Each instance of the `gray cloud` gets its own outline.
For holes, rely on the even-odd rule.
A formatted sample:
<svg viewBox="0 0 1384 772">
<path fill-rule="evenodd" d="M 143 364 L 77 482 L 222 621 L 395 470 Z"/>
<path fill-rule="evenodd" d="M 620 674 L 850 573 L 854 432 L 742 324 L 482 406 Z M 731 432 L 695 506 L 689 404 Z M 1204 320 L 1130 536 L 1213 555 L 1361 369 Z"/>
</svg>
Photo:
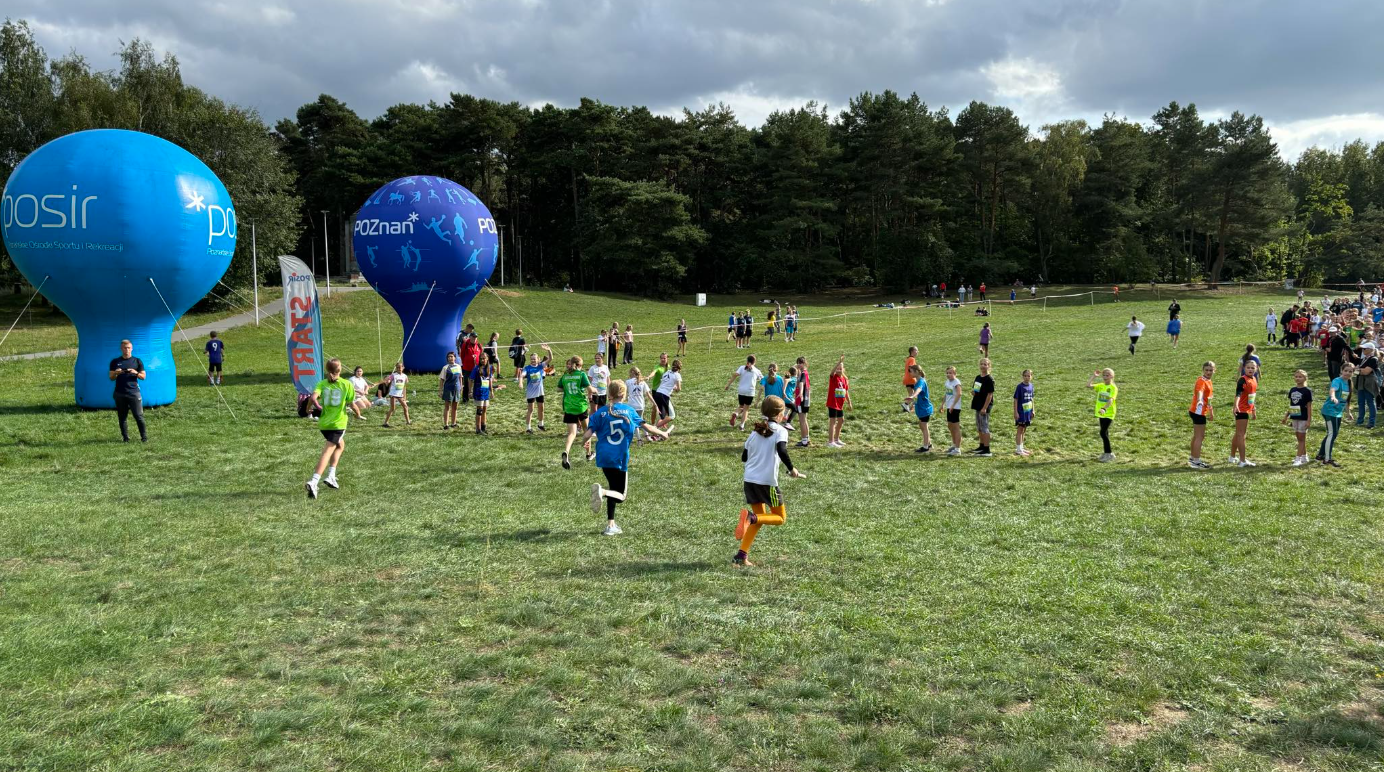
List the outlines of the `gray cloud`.
<svg viewBox="0 0 1384 772">
<path fill-rule="evenodd" d="M 75 49 L 103 68 L 120 40 L 140 36 L 180 57 L 186 80 L 230 101 L 255 107 L 271 122 L 324 92 L 336 95 L 370 118 L 397 102 L 443 101 L 454 90 L 502 100 L 571 105 L 583 96 L 666 111 L 724 98 L 751 124 L 773 109 L 814 97 L 838 109 L 861 90 L 916 92 L 930 104 L 960 108 L 973 98 L 1014 106 L 1035 131 L 1045 121 L 1115 112 L 1143 121 L 1167 101 L 1195 102 L 1209 115 L 1238 110 L 1260 113 L 1272 125 L 1285 125 L 1286 154 L 1322 137 L 1334 142 L 1347 127 L 1372 139 L 1384 139 L 1384 68 L 1378 67 L 1375 38 L 1384 18 L 1384 5 L 1370 0 L 1341 0 L 1326 7 L 1286 0 L 1169 0 L 1160 3 L 1101 0 L 808 0 L 661 0 L 309 0 L 257 3 L 156 0 L 11 0 L 6 13 L 30 20 L 51 56 Z"/>
</svg>

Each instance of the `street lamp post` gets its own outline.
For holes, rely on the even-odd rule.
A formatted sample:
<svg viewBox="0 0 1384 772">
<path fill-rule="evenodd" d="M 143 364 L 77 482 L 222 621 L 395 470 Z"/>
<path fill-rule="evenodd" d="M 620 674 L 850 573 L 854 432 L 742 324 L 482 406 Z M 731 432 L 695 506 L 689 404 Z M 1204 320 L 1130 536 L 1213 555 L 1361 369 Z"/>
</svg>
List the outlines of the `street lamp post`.
<svg viewBox="0 0 1384 772">
<path fill-rule="evenodd" d="M 501 224 L 498 226 L 499 234 L 499 248 L 501 280 L 501 287 L 505 286 L 504 255 L 504 242 L 503 238 L 505 225 Z"/>
<path fill-rule="evenodd" d="M 252 276 L 253 298 L 255 309 L 255 326 L 259 326 L 258 280 L 257 265 L 257 249 L 255 223 L 252 219 L 251 223 L 252 229 Z"/>
</svg>

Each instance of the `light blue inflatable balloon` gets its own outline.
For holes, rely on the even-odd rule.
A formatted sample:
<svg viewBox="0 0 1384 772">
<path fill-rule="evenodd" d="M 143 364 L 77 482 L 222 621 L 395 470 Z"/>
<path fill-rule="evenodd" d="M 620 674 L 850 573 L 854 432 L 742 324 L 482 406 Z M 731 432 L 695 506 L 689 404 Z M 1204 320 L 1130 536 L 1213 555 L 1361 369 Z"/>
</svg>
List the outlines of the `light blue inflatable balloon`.
<svg viewBox="0 0 1384 772">
<path fill-rule="evenodd" d="M 9 178 L 0 201 L 0 227 L 6 248 L 22 274 L 75 323 L 80 341 L 74 376 L 77 405 L 87 408 L 114 408 L 113 385 L 108 376 L 109 360 L 120 356 L 120 340 L 129 339 L 147 371 L 140 385 L 145 406 L 171 404 L 176 398 L 176 373 L 169 343 L 175 321 L 210 290 L 229 268 L 236 244 L 236 214 L 226 189 L 210 169 L 186 150 L 153 135 L 121 130 L 94 130 L 75 133 L 50 142 L 28 155 Z"/>
<path fill-rule="evenodd" d="M 495 267 L 499 251 L 498 228 L 488 208 L 467 189 L 446 178 L 419 175 L 389 181 L 368 198 L 356 214 L 353 243 L 362 274 L 399 315 L 407 343 L 401 360 L 410 372 L 435 372 L 446 364 L 445 354 L 453 350 L 466 308 L 486 284 Z"/>
</svg>

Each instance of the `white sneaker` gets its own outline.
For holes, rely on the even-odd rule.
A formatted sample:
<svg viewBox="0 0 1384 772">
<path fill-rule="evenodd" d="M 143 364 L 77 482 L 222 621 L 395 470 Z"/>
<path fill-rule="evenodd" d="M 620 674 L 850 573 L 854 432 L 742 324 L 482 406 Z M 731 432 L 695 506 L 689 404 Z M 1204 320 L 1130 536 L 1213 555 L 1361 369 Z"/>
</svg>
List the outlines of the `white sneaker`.
<svg viewBox="0 0 1384 772">
<path fill-rule="evenodd" d="M 1098 457 L 1098 461 L 1103 463 L 1113 461 L 1113 455 L 1104 453 Z"/>
<path fill-rule="evenodd" d="M 1304 456 L 1297 456 L 1292 463 L 1292 467 L 1299 467 L 1307 464 L 1307 458 Z"/>
<path fill-rule="evenodd" d="M 601 514 L 603 499 L 601 486 L 597 483 L 593 483 L 591 490 L 591 507 L 593 514 Z"/>
<path fill-rule="evenodd" d="M 902 411 L 906 413 L 909 411 L 909 407 L 907 402 L 905 401 L 901 403 L 901 405 Z"/>
<path fill-rule="evenodd" d="M 308 481 L 305 486 L 309 499 L 315 499 L 318 497 L 318 487 L 316 482 Z"/>
<path fill-rule="evenodd" d="M 947 450 L 945 455 L 952 456 L 959 456 L 963 453 L 959 447 L 953 447 Z"/>
<path fill-rule="evenodd" d="M 1239 466 L 1242 468 L 1253 467 L 1257 466 L 1255 463 L 1246 459 L 1246 460 L 1239 462 Z"/>
<path fill-rule="evenodd" d="M 613 521 L 608 521 L 608 525 L 603 532 L 603 535 L 610 536 L 618 535 L 622 533 L 622 529 Z"/>
<path fill-rule="evenodd" d="M 1228 458 L 1228 463 L 1238 466 L 1241 460 L 1233 455 Z"/>
<path fill-rule="evenodd" d="M 335 476 L 328 476 L 330 477 L 323 478 L 321 482 L 333 489 L 339 489 L 340 487 L 339 483 Z"/>
</svg>

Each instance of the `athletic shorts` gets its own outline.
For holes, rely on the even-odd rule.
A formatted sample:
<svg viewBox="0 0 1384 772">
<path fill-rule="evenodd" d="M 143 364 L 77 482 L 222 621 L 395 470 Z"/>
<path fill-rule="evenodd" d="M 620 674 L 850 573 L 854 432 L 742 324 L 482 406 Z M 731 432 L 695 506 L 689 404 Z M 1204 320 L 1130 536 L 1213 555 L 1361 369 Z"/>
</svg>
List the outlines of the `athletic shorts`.
<svg viewBox="0 0 1384 772">
<path fill-rule="evenodd" d="M 805 415 L 809 413 L 810 409 L 810 404 L 800 404 L 795 406 L 796 411 L 801 414 Z"/>
<path fill-rule="evenodd" d="M 1016 420 L 1015 425 L 1017 427 L 1023 427 L 1025 428 L 1031 425 L 1031 421 L 1020 421 Z"/>
<path fill-rule="evenodd" d="M 772 509 L 784 505 L 778 487 L 747 482 L 743 485 L 746 503 L 751 505 L 762 504 Z"/>
<path fill-rule="evenodd" d="M 918 418 L 919 423 L 926 424 L 930 422 L 931 414 Z"/>
<path fill-rule="evenodd" d="M 844 418 L 844 410 L 828 407 L 828 418 Z"/>
<path fill-rule="evenodd" d="M 573 414 L 564 412 L 563 419 L 563 424 L 579 424 L 586 419 L 586 414 Z"/>
<path fill-rule="evenodd" d="M 1298 434 L 1306 434 L 1310 426 L 1310 419 L 1292 419 L 1290 422 L 1293 431 Z"/>
<path fill-rule="evenodd" d="M 592 405 L 597 408 L 601 407 L 606 406 L 607 402 L 607 395 L 597 395 L 592 398 Z"/>
<path fill-rule="evenodd" d="M 1189 415 L 1194 425 L 1207 425 L 1207 420 L 1206 416 L 1189 411 Z"/>
<path fill-rule="evenodd" d="M 904 384 L 903 387 L 905 391 L 906 395 L 911 396 L 916 386 L 917 385 Z"/>
<path fill-rule="evenodd" d="M 1249 413 L 1239 412 L 1234 413 L 1236 420 L 1249 420 L 1250 416 Z"/>
<path fill-rule="evenodd" d="M 329 444 L 340 445 L 345 433 L 345 429 L 325 429 L 320 431 L 323 437 Z"/>
<path fill-rule="evenodd" d="M 527 403 L 532 404 L 544 404 L 544 395 L 539 396 L 530 398 L 527 398 Z"/>
<path fill-rule="evenodd" d="M 208 367 L 208 372 L 215 372 L 219 373 L 222 372 L 222 362 L 209 362 Z"/>
<path fill-rule="evenodd" d="M 671 404 L 669 395 L 659 392 L 654 392 L 652 396 L 655 404 L 657 413 L 660 418 L 667 418 L 671 417 Z"/>
<path fill-rule="evenodd" d="M 754 396 L 738 395 L 738 405 L 743 407 L 747 407 L 752 405 L 754 400 Z"/>
<path fill-rule="evenodd" d="M 978 433 L 986 434 L 990 433 L 990 417 L 988 413 L 977 410 L 975 413 L 975 426 Z"/>
<path fill-rule="evenodd" d="M 948 409 L 946 419 L 948 424 L 960 424 L 960 409 Z"/>
<path fill-rule="evenodd" d="M 459 402 L 460 398 L 460 390 L 459 386 L 451 386 L 442 388 L 441 396 L 442 402 L 449 403 Z"/>
</svg>

